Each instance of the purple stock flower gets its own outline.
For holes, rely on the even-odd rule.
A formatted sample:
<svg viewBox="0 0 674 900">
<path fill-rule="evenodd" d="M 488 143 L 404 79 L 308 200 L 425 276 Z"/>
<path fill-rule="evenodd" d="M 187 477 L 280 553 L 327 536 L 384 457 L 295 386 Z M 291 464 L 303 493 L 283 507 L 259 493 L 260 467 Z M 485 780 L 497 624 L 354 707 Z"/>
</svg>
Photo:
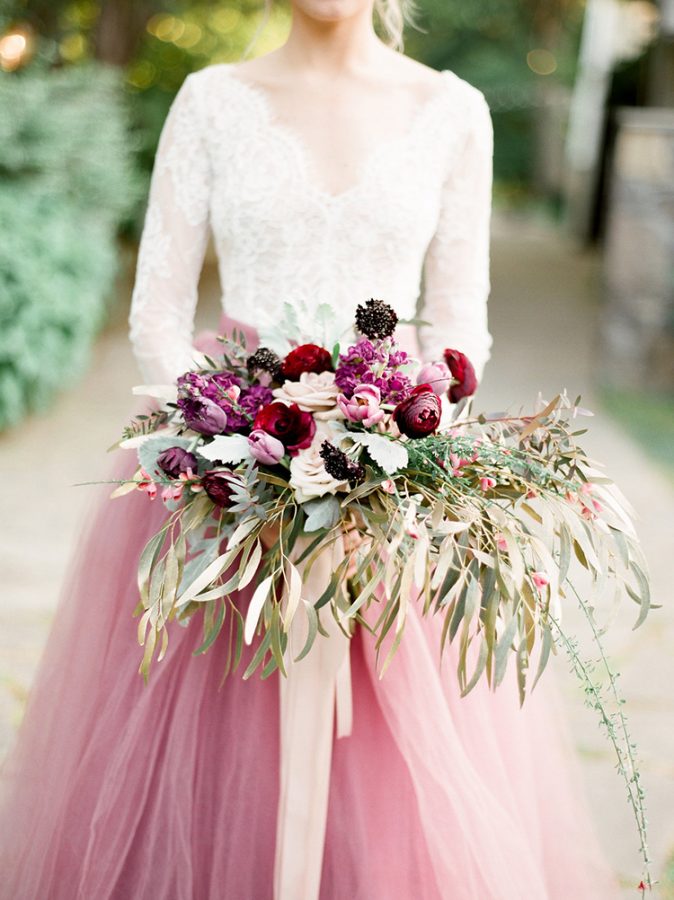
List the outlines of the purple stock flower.
<svg viewBox="0 0 674 900">
<path fill-rule="evenodd" d="M 271 389 L 260 384 L 242 388 L 240 379 L 231 373 L 223 371 L 221 372 L 201 374 L 196 372 L 189 372 L 178 379 L 178 396 L 177 405 L 181 411 L 188 427 L 205 434 L 227 434 L 235 432 L 247 433 L 251 429 L 253 420 L 260 408 L 272 401 L 273 397 Z M 217 413 L 218 408 L 223 415 Z"/>
<path fill-rule="evenodd" d="M 190 468 L 196 471 L 197 467 L 197 459 L 195 455 L 182 447 L 178 446 L 166 449 L 157 458 L 157 465 L 168 477 L 176 479 Z"/>
<path fill-rule="evenodd" d="M 406 351 L 397 350 L 390 340 L 378 340 L 372 341 L 364 337 L 350 347 L 345 353 L 340 355 L 335 375 L 335 382 L 345 396 L 350 399 L 356 389 L 364 385 L 373 385 L 379 389 L 382 403 L 398 403 L 410 394 L 413 386 L 410 377 L 398 370 L 409 361 Z"/>
</svg>

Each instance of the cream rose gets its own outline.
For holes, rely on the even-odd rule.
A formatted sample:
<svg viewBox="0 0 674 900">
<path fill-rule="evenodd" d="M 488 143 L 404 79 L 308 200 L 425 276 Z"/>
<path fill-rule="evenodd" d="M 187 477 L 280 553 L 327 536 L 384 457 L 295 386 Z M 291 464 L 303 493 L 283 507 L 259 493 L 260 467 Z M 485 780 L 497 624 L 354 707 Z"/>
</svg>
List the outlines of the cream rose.
<svg viewBox="0 0 674 900">
<path fill-rule="evenodd" d="M 335 383 L 335 377 L 333 372 L 326 371 L 321 373 L 305 372 L 299 376 L 299 381 L 287 381 L 280 387 L 273 390 L 274 399 L 290 404 L 295 402 L 301 410 L 311 412 L 316 420 L 321 421 L 344 419 L 344 414 L 337 405 L 337 396 L 340 392 Z"/>
<path fill-rule="evenodd" d="M 341 435 L 342 431 L 339 427 L 331 428 L 327 425 L 319 426 L 311 445 L 307 448 L 298 452 L 292 459 L 290 465 L 291 476 L 289 482 L 295 492 L 298 503 L 302 503 L 329 494 L 334 494 L 339 490 L 348 489 L 348 481 L 338 481 L 325 470 L 324 462 L 320 455 L 321 446 L 325 440 L 333 442 Z"/>
</svg>

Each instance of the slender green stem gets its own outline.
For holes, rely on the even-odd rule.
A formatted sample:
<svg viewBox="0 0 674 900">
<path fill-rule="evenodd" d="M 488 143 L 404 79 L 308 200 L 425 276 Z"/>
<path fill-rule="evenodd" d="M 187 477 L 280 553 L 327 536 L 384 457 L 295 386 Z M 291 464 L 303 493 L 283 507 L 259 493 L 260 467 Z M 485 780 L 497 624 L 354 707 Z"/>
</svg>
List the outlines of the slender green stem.
<svg viewBox="0 0 674 900">
<path fill-rule="evenodd" d="M 651 876 L 647 834 L 647 822 L 643 800 L 644 796 L 635 754 L 635 747 L 629 733 L 626 717 L 622 709 L 624 702 L 616 687 L 616 677 L 607 659 L 594 618 L 588 606 L 572 588 L 590 625 L 594 642 L 599 649 L 602 665 L 608 674 L 612 698 L 618 709 L 617 713 L 610 711 L 603 696 L 603 689 L 593 677 L 594 664 L 580 655 L 577 641 L 569 636 L 562 630 L 558 621 L 549 613 L 548 618 L 553 627 L 553 637 L 566 653 L 574 672 L 583 685 L 586 697 L 586 705 L 599 713 L 600 722 L 608 737 L 617 758 L 617 768 L 625 783 L 629 801 L 637 825 L 643 869 L 643 881 L 650 889 L 654 883 Z"/>
</svg>

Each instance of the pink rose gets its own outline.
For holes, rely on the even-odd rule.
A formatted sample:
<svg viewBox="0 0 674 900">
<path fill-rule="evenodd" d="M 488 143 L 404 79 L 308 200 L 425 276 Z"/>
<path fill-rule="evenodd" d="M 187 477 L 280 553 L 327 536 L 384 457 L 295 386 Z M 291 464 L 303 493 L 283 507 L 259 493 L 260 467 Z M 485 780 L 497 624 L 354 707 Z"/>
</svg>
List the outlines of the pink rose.
<svg viewBox="0 0 674 900">
<path fill-rule="evenodd" d="M 385 412 L 380 408 L 381 394 L 377 386 L 367 384 L 357 388 L 349 399 L 343 394 L 338 394 L 337 399 L 338 406 L 347 419 L 354 422 L 362 422 L 365 427 L 371 427 L 383 419 Z"/>
<path fill-rule="evenodd" d="M 427 363 L 421 368 L 417 376 L 417 385 L 426 383 L 430 385 L 433 391 L 436 395 L 441 396 L 448 392 L 452 379 L 452 375 L 446 363 L 442 362 Z"/>
<path fill-rule="evenodd" d="M 281 460 L 285 453 L 285 447 L 281 441 L 261 429 L 256 429 L 251 432 L 248 438 L 251 455 L 259 462 L 266 465 L 275 465 Z"/>
</svg>

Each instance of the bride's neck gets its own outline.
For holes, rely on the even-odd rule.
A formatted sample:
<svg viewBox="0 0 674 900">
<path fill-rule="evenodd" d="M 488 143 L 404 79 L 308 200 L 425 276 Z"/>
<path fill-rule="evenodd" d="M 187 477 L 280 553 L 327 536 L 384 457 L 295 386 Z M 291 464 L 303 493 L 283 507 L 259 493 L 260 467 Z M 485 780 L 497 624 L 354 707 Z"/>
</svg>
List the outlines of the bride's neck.
<svg viewBox="0 0 674 900">
<path fill-rule="evenodd" d="M 278 51 L 288 66 L 296 70 L 308 70 L 329 76 L 343 73 L 347 70 L 356 71 L 376 64 L 388 50 L 374 30 L 371 13 L 367 9 L 351 18 L 329 22 L 317 20 L 295 9 L 290 32 L 287 41 Z"/>
</svg>

